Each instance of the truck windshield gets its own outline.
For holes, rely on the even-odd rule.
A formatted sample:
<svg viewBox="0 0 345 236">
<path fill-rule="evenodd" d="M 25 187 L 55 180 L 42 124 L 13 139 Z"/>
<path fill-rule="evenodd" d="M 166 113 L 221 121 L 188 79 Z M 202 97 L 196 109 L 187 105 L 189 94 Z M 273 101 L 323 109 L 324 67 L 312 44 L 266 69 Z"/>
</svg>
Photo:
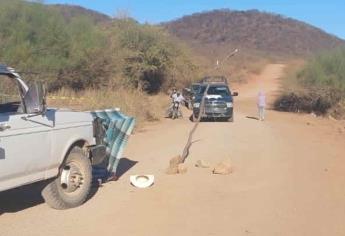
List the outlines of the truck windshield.
<svg viewBox="0 0 345 236">
<path fill-rule="evenodd" d="M 208 92 L 209 95 L 219 95 L 223 97 L 230 96 L 230 92 L 227 86 L 210 86 Z M 200 89 L 200 94 L 204 93 L 206 88 L 206 85 L 203 85 Z"/>
</svg>

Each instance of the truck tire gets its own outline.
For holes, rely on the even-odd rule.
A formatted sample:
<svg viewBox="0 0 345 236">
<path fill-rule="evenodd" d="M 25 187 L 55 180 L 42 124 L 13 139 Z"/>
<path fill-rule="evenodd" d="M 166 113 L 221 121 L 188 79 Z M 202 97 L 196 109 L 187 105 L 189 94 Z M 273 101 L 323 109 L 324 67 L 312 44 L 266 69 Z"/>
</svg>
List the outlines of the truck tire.
<svg viewBox="0 0 345 236">
<path fill-rule="evenodd" d="M 46 203 L 51 207 L 55 209 L 66 209 L 76 207 L 82 205 L 87 199 L 89 195 L 91 187 L 92 181 L 92 169 L 90 160 L 86 157 L 81 148 L 75 146 L 68 155 L 66 159 L 60 169 L 58 177 L 51 181 L 42 191 L 42 195 Z"/>
</svg>

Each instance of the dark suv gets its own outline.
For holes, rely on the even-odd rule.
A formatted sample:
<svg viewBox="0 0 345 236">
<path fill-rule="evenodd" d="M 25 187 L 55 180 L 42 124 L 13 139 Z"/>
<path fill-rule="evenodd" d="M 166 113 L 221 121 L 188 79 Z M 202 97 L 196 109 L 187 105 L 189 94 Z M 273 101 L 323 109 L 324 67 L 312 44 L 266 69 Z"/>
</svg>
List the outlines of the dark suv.
<svg viewBox="0 0 345 236">
<path fill-rule="evenodd" d="M 201 118 L 222 118 L 232 122 L 234 120 L 233 111 L 233 96 L 238 96 L 238 92 L 231 93 L 226 78 L 222 76 L 218 76 L 216 77 L 207 77 L 202 80 L 199 91 L 195 95 L 193 102 L 193 114 L 195 118 L 198 118 L 200 111 L 200 107 L 203 96 L 206 89 L 209 84 L 209 87 L 205 99 L 205 109 L 203 113 Z"/>
<path fill-rule="evenodd" d="M 192 109 L 193 107 L 193 101 L 195 97 L 196 94 L 198 94 L 201 86 L 201 83 L 194 83 L 188 88 L 184 88 L 182 92 L 182 94 L 185 99 L 185 105 L 188 109 Z"/>
</svg>

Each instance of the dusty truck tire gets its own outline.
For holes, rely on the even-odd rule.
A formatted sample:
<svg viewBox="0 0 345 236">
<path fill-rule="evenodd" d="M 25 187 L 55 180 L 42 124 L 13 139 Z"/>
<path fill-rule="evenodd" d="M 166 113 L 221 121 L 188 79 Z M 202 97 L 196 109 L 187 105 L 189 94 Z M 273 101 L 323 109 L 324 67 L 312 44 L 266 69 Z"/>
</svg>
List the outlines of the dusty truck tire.
<svg viewBox="0 0 345 236">
<path fill-rule="evenodd" d="M 58 177 L 53 180 L 43 189 L 42 194 L 45 201 L 49 206 L 55 209 L 66 209 L 76 207 L 82 205 L 86 200 L 90 192 L 92 180 L 92 169 L 90 161 L 84 154 L 81 148 L 76 147 L 71 150 L 68 156 L 61 168 Z"/>
</svg>

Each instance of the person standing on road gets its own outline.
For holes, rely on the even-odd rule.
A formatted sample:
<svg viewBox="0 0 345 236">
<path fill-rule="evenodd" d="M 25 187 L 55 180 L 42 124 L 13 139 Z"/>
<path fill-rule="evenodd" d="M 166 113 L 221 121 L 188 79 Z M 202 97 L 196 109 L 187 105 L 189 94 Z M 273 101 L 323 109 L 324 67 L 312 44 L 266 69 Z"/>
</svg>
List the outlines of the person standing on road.
<svg viewBox="0 0 345 236">
<path fill-rule="evenodd" d="M 257 101 L 258 112 L 259 118 L 260 121 L 264 121 L 265 117 L 266 98 L 265 93 L 262 91 L 261 90 L 258 94 Z"/>
</svg>

